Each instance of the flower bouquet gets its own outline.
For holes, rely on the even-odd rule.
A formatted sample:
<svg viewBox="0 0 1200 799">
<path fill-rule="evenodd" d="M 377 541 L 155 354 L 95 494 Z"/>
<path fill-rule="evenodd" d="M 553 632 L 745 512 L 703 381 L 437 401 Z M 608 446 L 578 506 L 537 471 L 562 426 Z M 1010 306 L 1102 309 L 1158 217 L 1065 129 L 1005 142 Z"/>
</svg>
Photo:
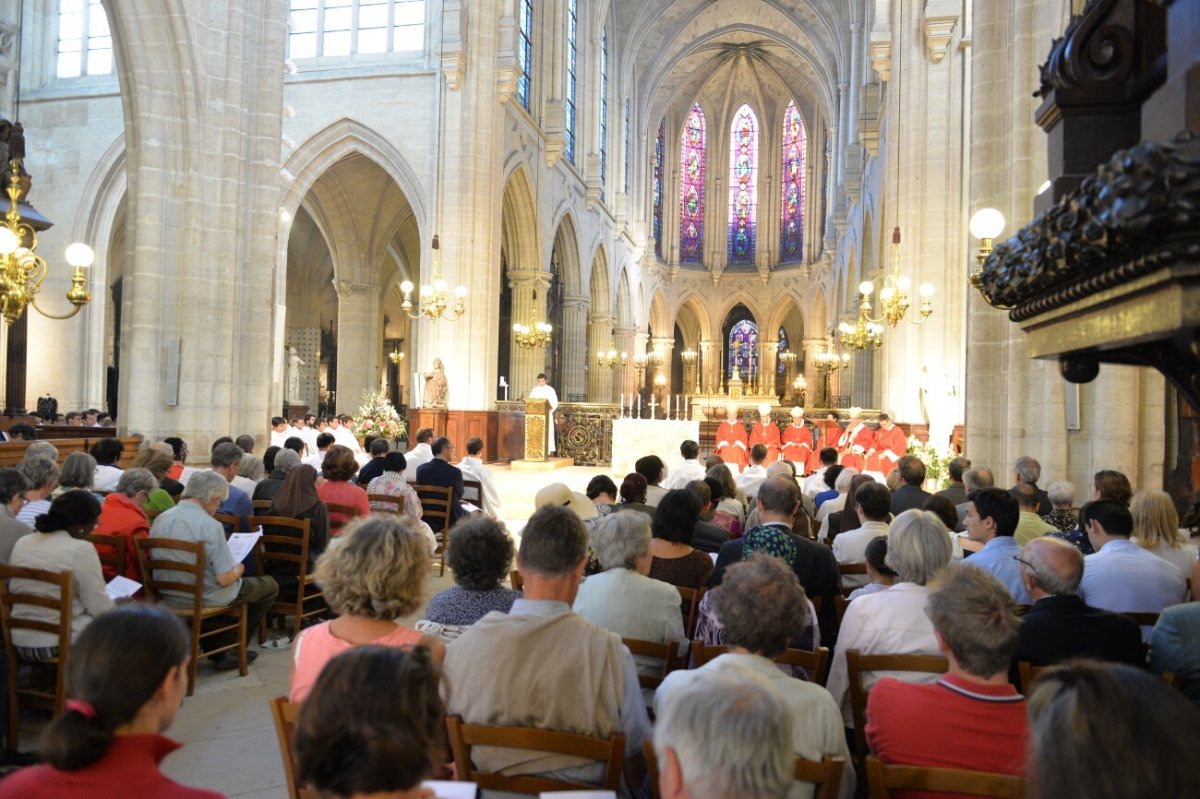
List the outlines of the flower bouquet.
<svg viewBox="0 0 1200 799">
<path fill-rule="evenodd" d="M 383 391 L 365 391 L 362 402 L 354 415 L 355 433 L 360 439 L 370 435 L 391 442 L 397 442 L 406 432 L 406 422 L 397 412 Z"/>
</svg>

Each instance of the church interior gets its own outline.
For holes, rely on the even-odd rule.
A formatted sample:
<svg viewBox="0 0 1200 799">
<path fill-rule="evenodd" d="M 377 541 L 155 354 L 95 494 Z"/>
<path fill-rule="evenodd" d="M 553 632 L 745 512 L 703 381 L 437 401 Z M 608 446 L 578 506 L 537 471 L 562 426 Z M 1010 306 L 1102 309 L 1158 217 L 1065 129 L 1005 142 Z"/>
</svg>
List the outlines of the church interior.
<svg viewBox="0 0 1200 799">
<path fill-rule="evenodd" d="M 516 535 L 534 510 L 536 489 L 559 480 L 579 492 L 595 474 L 623 476 L 650 450 L 675 467 L 679 440 L 696 437 L 702 460 L 716 450 L 727 413 L 786 426 L 795 407 L 822 433 L 814 449 L 833 445 L 855 418 L 889 417 L 941 478 L 955 455 L 992 468 L 999 488 L 1012 485 L 1018 457 L 1036 458 L 1045 482 L 1070 481 L 1083 501 L 1097 471 L 1122 472 L 1134 488 L 1166 491 L 1183 519 L 1200 490 L 1199 186 L 1200 30 L 1193 0 L 334 0 L 2 0 L 0 13 L 0 111 L 10 208 L 37 232 L 0 231 L 0 359 L 5 373 L 4 428 L 27 420 L 49 439 L 76 435 L 53 415 L 99 408 L 129 447 L 179 436 L 203 467 L 215 440 L 248 433 L 265 449 L 273 417 L 353 415 L 374 398 L 393 408 L 410 432 L 429 427 L 466 455 L 467 439 L 480 438 Z M 264 651 L 249 675 L 205 673 L 173 733 L 188 745 L 164 767 L 175 778 L 244 798 L 288 796 L 266 700 L 287 690 L 288 653 Z M 525 405 L 541 374 L 556 393 L 546 439 L 531 448 L 534 412 Z M 450 573 L 430 579 L 428 594 L 454 585 Z M 31 272 L 22 253 L 45 259 Z"/>
</svg>

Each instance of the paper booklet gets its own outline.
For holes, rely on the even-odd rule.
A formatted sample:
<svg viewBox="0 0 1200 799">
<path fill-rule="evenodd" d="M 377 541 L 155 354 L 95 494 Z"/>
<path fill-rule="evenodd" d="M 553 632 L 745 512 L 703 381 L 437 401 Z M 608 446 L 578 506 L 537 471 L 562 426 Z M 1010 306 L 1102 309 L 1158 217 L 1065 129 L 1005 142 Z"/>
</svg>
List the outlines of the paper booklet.
<svg viewBox="0 0 1200 799">
<path fill-rule="evenodd" d="M 233 533 L 228 540 L 228 545 L 235 563 L 242 563 L 254 548 L 263 535 L 262 529 L 260 526 L 256 531 L 248 533 Z"/>
<path fill-rule="evenodd" d="M 118 574 L 107 584 L 106 591 L 110 599 L 114 601 L 132 596 L 142 588 L 142 584 Z"/>
</svg>

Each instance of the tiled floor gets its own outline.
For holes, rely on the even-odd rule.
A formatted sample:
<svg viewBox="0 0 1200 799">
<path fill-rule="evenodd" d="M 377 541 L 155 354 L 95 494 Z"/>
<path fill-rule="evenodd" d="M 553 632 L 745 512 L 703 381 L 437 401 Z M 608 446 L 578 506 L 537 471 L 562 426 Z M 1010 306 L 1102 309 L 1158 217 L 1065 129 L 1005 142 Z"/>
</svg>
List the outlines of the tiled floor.
<svg viewBox="0 0 1200 799">
<path fill-rule="evenodd" d="M 185 699 L 176 722 L 167 734 L 185 745 L 164 761 L 164 772 L 185 785 L 208 788 L 241 799 L 287 799 L 286 782 L 269 706 L 270 699 L 287 693 L 290 675 L 290 650 L 257 649 L 259 655 L 246 677 L 240 677 L 236 671 L 217 673 L 206 662 L 200 665 L 195 695 Z M 553 482 L 563 482 L 581 493 L 591 477 L 606 470 L 576 466 L 545 473 L 515 473 L 505 467 L 493 467 L 509 529 L 517 536 L 533 509 L 533 498 L 539 488 Z M 30 716 L 22 734 L 22 748 L 33 748 L 41 723 Z M 427 597 L 453 584 L 450 574 L 439 578 L 434 570 L 427 585 Z M 420 610 L 407 621 L 411 622 L 421 617 Z"/>
</svg>

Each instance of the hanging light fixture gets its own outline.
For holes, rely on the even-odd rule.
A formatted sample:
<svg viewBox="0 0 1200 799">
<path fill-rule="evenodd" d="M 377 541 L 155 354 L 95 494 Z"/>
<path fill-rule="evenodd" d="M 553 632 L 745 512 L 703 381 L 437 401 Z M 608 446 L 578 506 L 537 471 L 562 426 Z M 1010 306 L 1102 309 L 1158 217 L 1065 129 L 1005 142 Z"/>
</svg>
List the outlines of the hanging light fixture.
<svg viewBox="0 0 1200 799">
<path fill-rule="evenodd" d="M 847 366 L 850 358 L 848 353 L 837 354 L 831 336 L 826 339 L 825 349 L 814 354 L 815 368 L 824 375 L 832 374 Z"/>
<path fill-rule="evenodd" d="M 398 365 L 402 363 L 406 356 L 405 352 L 399 351 L 398 347 L 388 354 L 389 360 L 394 364 Z"/>
<path fill-rule="evenodd" d="M 626 352 L 622 352 L 618 354 L 615 350 L 610 350 L 606 353 L 603 351 L 597 351 L 597 366 L 602 367 L 614 368 L 619 364 L 623 367 L 626 365 L 628 356 Z"/>
<path fill-rule="evenodd" d="M 440 258 L 439 237 L 435 234 L 432 240 L 432 279 L 430 283 L 422 284 L 420 288 L 420 309 L 415 313 L 411 295 L 415 285 L 407 279 L 399 285 L 403 294 L 402 310 L 412 319 L 426 318 L 433 323 L 443 318 L 449 321 L 455 321 L 465 313 L 465 299 L 468 291 L 465 286 L 459 285 L 454 288 L 455 302 L 452 316 L 446 312 L 449 305 L 447 291 L 448 285 L 440 274 Z"/>
<path fill-rule="evenodd" d="M 549 323 L 538 320 L 535 311 L 531 310 L 529 324 L 514 323 L 513 327 L 515 344 L 526 349 L 542 348 L 548 345 L 551 340 L 552 327 Z M 536 307 L 537 292 L 533 291 L 533 298 Z"/>
<path fill-rule="evenodd" d="M 19 201 L 23 191 L 21 183 L 21 161 L 15 159 L 10 162 L 9 184 L 6 189 L 10 202 L 4 221 L 0 226 L 0 311 L 9 325 L 19 320 L 28 305 L 44 316 L 54 319 L 65 319 L 75 316 L 92 298 L 87 286 L 87 269 L 94 261 L 94 253 L 88 245 L 76 242 L 66 248 L 65 258 L 74 271 L 66 298 L 74 309 L 64 314 L 51 314 L 37 305 L 37 295 L 49 269 L 47 262 L 36 252 L 38 244 L 36 231 L 20 214 Z"/>
</svg>

